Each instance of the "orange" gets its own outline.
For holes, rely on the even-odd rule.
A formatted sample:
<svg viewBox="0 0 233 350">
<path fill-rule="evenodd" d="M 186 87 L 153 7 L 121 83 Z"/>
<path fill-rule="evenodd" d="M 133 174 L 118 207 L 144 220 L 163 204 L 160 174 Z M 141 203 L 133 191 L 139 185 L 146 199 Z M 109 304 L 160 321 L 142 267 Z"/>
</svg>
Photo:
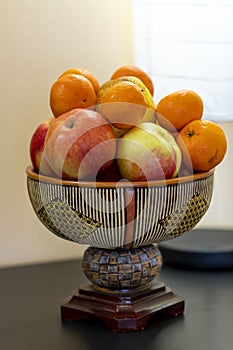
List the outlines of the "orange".
<svg viewBox="0 0 233 350">
<path fill-rule="evenodd" d="M 187 124 L 193 120 L 198 120 L 202 118 L 203 112 L 203 102 L 201 97 L 195 92 L 191 90 L 179 90 L 167 95 L 160 100 L 157 105 L 157 116 L 159 124 L 165 128 L 171 131 L 175 129 L 179 131 Z"/>
<path fill-rule="evenodd" d="M 97 107 L 100 113 L 101 113 L 117 128 L 123 129 L 127 129 L 131 128 L 136 125 L 140 122 L 146 110 L 147 104 L 146 98 L 138 85 L 130 81 L 126 81 L 110 80 L 103 84 L 100 89 L 99 93 L 97 97 Z"/>
<path fill-rule="evenodd" d="M 95 105 L 97 98 L 94 88 L 91 82 L 85 77 L 81 75 L 73 74 L 66 74 L 54 82 L 50 90 L 50 106 L 54 116 L 57 117 L 62 114 L 72 109 L 77 108 L 87 108 Z"/>
<path fill-rule="evenodd" d="M 198 172 L 207 171 L 217 166 L 223 159 L 225 155 L 227 148 L 227 142 L 225 134 L 221 127 L 217 124 L 211 121 L 205 120 L 194 120 L 189 123 L 181 130 L 177 139 L 177 142 L 182 152 L 184 166 L 190 164 L 190 159 L 194 172 Z"/>
<path fill-rule="evenodd" d="M 128 76 L 133 76 L 139 78 L 144 84 L 150 92 L 153 97 L 154 92 L 154 88 L 152 80 L 148 74 L 140 68 L 134 65 L 124 65 L 115 70 L 110 79 L 113 80 L 119 77 Z"/>
<path fill-rule="evenodd" d="M 97 94 L 100 88 L 100 85 L 97 79 L 93 73 L 87 69 L 85 68 L 71 68 L 65 71 L 60 75 L 58 79 L 59 79 L 65 75 L 70 74 L 76 74 L 81 75 L 87 78 L 92 84 L 95 90 L 96 94 Z"/>
</svg>

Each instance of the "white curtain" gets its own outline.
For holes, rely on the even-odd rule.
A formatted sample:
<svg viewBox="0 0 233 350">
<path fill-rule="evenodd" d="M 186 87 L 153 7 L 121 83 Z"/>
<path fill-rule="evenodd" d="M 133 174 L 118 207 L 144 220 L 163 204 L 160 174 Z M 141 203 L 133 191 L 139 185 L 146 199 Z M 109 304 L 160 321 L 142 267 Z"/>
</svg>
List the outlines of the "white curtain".
<svg viewBox="0 0 233 350">
<path fill-rule="evenodd" d="M 135 64 L 141 67 L 152 77 L 155 88 L 155 102 L 168 93 L 181 89 L 192 89 L 200 94 L 204 102 L 204 118 L 218 122 L 233 120 L 233 0 L 133 0 L 134 45 L 135 51 Z"/>
</svg>

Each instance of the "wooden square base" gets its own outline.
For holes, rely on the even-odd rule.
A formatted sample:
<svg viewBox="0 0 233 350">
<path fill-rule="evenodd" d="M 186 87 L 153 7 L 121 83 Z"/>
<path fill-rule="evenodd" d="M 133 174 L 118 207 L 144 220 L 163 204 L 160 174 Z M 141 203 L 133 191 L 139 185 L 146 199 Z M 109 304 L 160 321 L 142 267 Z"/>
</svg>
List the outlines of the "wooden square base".
<svg viewBox="0 0 233 350">
<path fill-rule="evenodd" d="M 78 290 L 74 291 L 72 296 L 62 301 L 61 308 L 61 316 L 63 320 L 72 321 L 97 318 L 102 320 L 108 329 L 115 332 L 129 332 L 143 330 L 150 318 L 156 315 L 163 316 L 177 316 L 183 314 L 184 310 L 184 301 L 183 297 L 174 294 L 170 288 L 166 286 L 161 282 L 156 282 L 148 289 L 144 291 L 130 291 L 117 293 L 97 290 L 93 288 L 91 284 L 84 285 Z"/>
</svg>

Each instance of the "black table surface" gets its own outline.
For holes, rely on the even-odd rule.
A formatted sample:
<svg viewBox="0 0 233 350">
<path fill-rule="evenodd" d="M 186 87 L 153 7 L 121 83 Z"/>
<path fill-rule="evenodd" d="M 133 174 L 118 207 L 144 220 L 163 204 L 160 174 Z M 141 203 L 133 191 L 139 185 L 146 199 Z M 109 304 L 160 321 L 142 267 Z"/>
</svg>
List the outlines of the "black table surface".
<svg viewBox="0 0 233 350">
<path fill-rule="evenodd" d="M 185 270 L 164 266 L 158 278 L 171 288 L 176 293 L 183 296 L 185 300 L 185 312 L 182 316 L 150 320 L 146 328 L 142 331 L 131 333 L 114 333 L 108 330 L 100 320 L 91 320 L 72 322 L 62 321 L 60 317 L 60 303 L 62 299 L 70 295 L 72 291 L 87 281 L 81 270 L 81 261 L 65 261 L 60 262 L 20 267 L 0 269 L 0 350 L 32 350 L 55 350 L 66 349 L 70 350 L 111 349 L 176 350 L 231 350 L 233 346 L 233 271 L 205 271 Z"/>
</svg>

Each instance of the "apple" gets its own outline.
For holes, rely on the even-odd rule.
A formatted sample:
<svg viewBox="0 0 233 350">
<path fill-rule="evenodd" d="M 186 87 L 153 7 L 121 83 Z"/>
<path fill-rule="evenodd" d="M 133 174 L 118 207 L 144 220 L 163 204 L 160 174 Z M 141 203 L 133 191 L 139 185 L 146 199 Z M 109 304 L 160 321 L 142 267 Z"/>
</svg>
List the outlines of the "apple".
<svg viewBox="0 0 233 350">
<path fill-rule="evenodd" d="M 115 158 L 108 167 L 103 170 L 101 168 L 97 175 L 96 181 L 103 182 L 117 182 L 121 180 L 122 178 L 119 171 L 117 161 Z"/>
<path fill-rule="evenodd" d="M 100 114 L 94 110 L 90 109 L 84 109 L 76 108 L 57 117 L 50 126 L 45 141 L 45 155 L 54 172 L 56 173 L 58 177 L 67 179 L 95 181 L 100 169 L 105 172 L 115 157 L 117 141 L 113 129 L 106 119 Z"/>
<path fill-rule="evenodd" d="M 44 175 L 50 176 L 54 176 L 55 175 L 45 157 L 43 157 L 44 147 L 46 135 L 50 125 L 53 122 L 54 118 L 52 118 L 54 117 L 48 118 L 39 124 L 32 136 L 30 142 L 30 156 L 33 167 L 35 171 L 35 172 L 40 173 Z"/>
<path fill-rule="evenodd" d="M 142 111 L 142 108 L 141 106 L 135 104 L 131 104 L 131 106 L 132 116 L 136 117 L 135 116 L 134 112 L 140 113 L 140 109 L 142 112 L 141 116 L 141 120 L 135 120 L 134 117 L 129 128 L 127 129 L 117 127 L 113 124 L 112 123 L 112 127 L 117 138 L 119 138 L 123 136 L 130 128 L 136 126 L 138 122 L 138 124 L 145 122 L 151 122 L 155 123 L 156 121 L 156 114 L 155 110 L 147 107 Z M 129 113 L 129 108 L 130 104 L 128 103 L 118 103 L 118 105 L 117 107 L 115 102 L 115 108 L 123 110 L 126 107 L 128 109 L 127 113 Z M 134 111 L 132 110 L 132 106 L 134 106 Z M 113 105 L 114 105 L 114 103 L 110 104 Z"/>
<path fill-rule="evenodd" d="M 174 138 L 170 132 L 156 124 L 151 122 L 144 122 L 135 127 L 130 130 L 120 138 L 118 144 L 117 157 L 118 167 L 122 177 L 130 181 L 144 181 L 166 179 L 176 177 L 181 165 L 181 151 Z"/>
</svg>

